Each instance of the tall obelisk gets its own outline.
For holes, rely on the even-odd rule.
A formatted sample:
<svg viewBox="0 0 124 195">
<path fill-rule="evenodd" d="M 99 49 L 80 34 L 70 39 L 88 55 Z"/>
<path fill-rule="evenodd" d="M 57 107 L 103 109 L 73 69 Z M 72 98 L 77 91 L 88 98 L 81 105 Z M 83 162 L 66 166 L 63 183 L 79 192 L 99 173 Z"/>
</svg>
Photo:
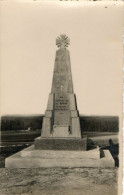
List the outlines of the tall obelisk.
<svg viewBox="0 0 124 195">
<path fill-rule="evenodd" d="M 60 35 L 56 40 L 56 44 L 59 48 L 56 52 L 55 62 L 54 69 L 52 85 L 51 93 L 49 95 L 48 103 L 47 107 L 43 121 L 41 133 L 41 137 L 35 140 L 35 147 L 38 148 L 40 144 L 40 140 L 42 143 L 44 138 L 45 139 L 49 138 L 54 139 L 54 143 L 56 139 L 64 139 L 71 138 L 80 140 L 81 138 L 81 133 L 79 117 L 78 110 L 77 111 L 76 97 L 73 91 L 73 86 L 71 70 L 70 57 L 69 52 L 67 48 L 70 42 L 68 37 L 64 34 Z"/>
</svg>

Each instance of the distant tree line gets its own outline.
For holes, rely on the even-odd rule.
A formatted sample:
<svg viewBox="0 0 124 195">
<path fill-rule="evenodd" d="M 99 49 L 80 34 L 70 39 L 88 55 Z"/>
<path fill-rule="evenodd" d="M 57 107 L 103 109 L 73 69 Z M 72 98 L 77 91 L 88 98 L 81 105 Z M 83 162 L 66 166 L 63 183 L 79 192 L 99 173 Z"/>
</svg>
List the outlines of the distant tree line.
<svg viewBox="0 0 124 195">
<path fill-rule="evenodd" d="M 119 120 L 117 116 L 96 116 L 80 116 L 80 122 L 82 131 L 95 132 L 93 131 L 104 132 L 118 132 L 119 130 Z M 37 130 L 42 128 L 43 115 L 37 115 L 35 116 L 3 116 L 1 119 L 1 129 L 2 131 L 9 130 L 27 130 L 30 126 L 31 130 Z"/>
<path fill-rule="evenodd" d="M 116 116 L 81 116 L 80 118 L 80 122 L 82 131 L 95 132 L 95 131 L 100 132 L 118 132 L 119 130 L 119 118 Z"/>
<path fill-rule="evenodd" d="M 29 127 L 32 131 L 33 130 L 41 129 L 42 128 L 42 124 L 43 116 L 41 115 L 39 116 L 3 116 L 1 119 L 1 129 L 2 131 L 7 130 L 28 130 Z"/>
</svg>

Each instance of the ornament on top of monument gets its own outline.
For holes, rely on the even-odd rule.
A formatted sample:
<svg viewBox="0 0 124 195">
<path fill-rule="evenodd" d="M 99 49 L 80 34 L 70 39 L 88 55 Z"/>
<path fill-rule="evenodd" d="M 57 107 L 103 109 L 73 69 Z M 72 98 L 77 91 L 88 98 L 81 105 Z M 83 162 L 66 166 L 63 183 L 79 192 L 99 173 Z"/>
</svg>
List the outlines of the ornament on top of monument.
<svg viewBox="0 0 124 195">
<path fill-rule="evenodd" d="M 61 34 L 56 40 L 56 45 L 61 49 L 66 49 L 66 46 L 67 48 L 70 43 L 70 40 L 66 34 Z"/>
</svg>

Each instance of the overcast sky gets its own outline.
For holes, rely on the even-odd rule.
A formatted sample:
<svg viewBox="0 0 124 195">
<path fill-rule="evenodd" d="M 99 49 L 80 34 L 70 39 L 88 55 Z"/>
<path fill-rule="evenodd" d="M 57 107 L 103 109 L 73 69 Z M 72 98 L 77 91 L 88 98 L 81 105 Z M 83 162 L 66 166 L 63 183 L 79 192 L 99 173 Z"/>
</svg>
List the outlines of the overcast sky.
<svg viewBox="0 0 124 195">
<path fill-rule="evenodd" d="M 77 103 L 80 114 L 87 115 L 120 115 L 121 110 L 122 92 L 122 47 L 123 3 L 114 1 L 112 2 L 57 2 L 50 3 L 22 1 L 9 1 L 1 1 L 1 18 L 0 22 L 1 30 L 1 54 L 0 58 L 1 64 L 1 84 L 0 88 L 1 94 L 1 114 L 44 114 L 47 106 L 48 97 L 51 90 L 53 71 L 54 67 L 55 53 L 57 49 L 55 42 L 56 37 L 63 33 L 67 34 L 70 39 L 70 44 L 69 48 L 70 53 L 72 74 L 74 89 L 77 99 Z"/>
</svg>

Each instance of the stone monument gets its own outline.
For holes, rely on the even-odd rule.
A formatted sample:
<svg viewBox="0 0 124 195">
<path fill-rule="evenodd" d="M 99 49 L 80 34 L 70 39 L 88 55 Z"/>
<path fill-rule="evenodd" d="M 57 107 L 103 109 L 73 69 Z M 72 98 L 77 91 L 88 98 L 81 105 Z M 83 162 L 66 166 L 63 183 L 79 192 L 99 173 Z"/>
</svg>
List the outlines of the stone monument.
<svg viewBox="0 0 124 195">
<path fill-rule="evenodd" d="M 82 140 L 81 132 L 79 116 L 78 109 L 77 111 L 76 97 L 73 90 L 73 86 L 71 70 L 70 56 L 69 51 L 67 48 L 70 42 L 69 37 L 64 34 L 60 35 L 56 40 L 56 44 L 59 48 L 56 52 L 55 62 L 54 69 L 52 85 L 51 93 L 49 95 L 48 103 L 44 119 L 43 117 L 43 122 L 41 134 L 41 137 L 36 139 L 35 142 L 35 149 L 55 149 L 86 150 L 86 139 Z"/>
<path fill-rule="evenodd" d="M 64 167 L 68 168 L 83 167 L 114 167 L 114 160 L 111 155 L 109 151 L 105 150 L 101 151 L 99 147 L 97 147 L 94 149 L 87 151 L 87 137 L 82 137 L 81 132 L 79 116 L 78 109 L 77 111 L 76 97 L 73 91 L 73 85 L 72 80 L 70 60 L 69 51 L 66 49 L 69 44 L 69 38 L 65 35 L 61 35 L 56 39 L 56 44 L 59 48 L 56 53 L 55 64 L 53 78 L 51 93 L 49 95 L 48 103 L 44 118 L 40 137 L 36 138 L 34 144 L 27 148 L 5 159 L 5 167 L 10 168 L 21 168 L 52 167 Z"/>
</svg>

